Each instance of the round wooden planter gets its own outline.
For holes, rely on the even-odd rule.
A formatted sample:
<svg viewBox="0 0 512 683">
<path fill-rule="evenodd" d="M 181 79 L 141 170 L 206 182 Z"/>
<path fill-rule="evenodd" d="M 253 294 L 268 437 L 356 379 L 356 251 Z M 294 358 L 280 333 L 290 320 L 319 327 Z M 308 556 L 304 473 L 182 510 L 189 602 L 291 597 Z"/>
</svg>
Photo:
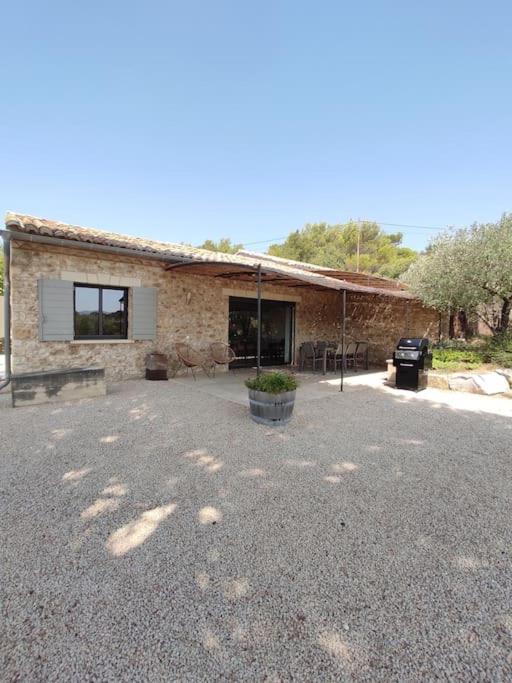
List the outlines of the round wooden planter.
<svg viewBox="0 0 512 683">
<path fill-rule="evenodd" d="M 295 397 L 295 390 L 278 394 L 273 394 L 249 389 L 249 402 L 251 418 L 258 423 L 270 426 L 276 426 L 284 424 L 290 421 L 293 412 Z"/>
</svg>

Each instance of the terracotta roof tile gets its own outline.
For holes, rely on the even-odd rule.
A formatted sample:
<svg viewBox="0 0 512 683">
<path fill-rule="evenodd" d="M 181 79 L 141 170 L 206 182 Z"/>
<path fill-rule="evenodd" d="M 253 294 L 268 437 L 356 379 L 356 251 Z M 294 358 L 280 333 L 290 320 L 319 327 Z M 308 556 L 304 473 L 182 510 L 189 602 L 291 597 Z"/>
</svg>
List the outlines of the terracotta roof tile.
<svg viewBox="0 0 512 683">
<path fill-rule="evenodd" d="M 329 269 L 322 269 L 323 273 L 313 272 L 316 267 L 311 264 L 298 264 L 284 259 L 274 262 L 262 255 L 250 252 L 231 254 L 211 251 L 183 244 L 171 243 L 136 237 L 68 224 L 57 221 L 22 214 L 7 212 L 5 221 L 7 228 L 20 232 L 69 240 L 71 246 L 75 243 L 88 243 L 130 249 L 144 254 L 168 257 L 170 262 L 174 259 L 190 259 L 196 261 L 198 265 L 202 262 L 239 266 L 254 270 L 258 264 L 262 265 L 267 273 L 273 273 L 283 277 L 301 281 L 312 286 L 323 287 L 339 291 L 345 289 L 349 291 L 390 296 L 397 296 L 401 298 L 414 298 L 408 292 L 387 290 L 374 287 L 362 286 L 339 278 L 329 277 L 324 273 Z"/>
<path fill-rule="evenodd" d="M 228 262 L 239 262 L 240 258 L 232 258 L 230 254 L 220 254 L 188 245 L 165 242 L 104 231 L 94 228 L 84 227 L 68 224 L 53 220 L 35 217 L 33 216 L 8 212 L 5 220 L 6 226 L 27 233 L 55 237 L 72 241 L 91 243 L 109 246 L 122 247 L 143 252 L 173 256 L 196 258 L 200 260 L 224 260 Z"/>
</svg>

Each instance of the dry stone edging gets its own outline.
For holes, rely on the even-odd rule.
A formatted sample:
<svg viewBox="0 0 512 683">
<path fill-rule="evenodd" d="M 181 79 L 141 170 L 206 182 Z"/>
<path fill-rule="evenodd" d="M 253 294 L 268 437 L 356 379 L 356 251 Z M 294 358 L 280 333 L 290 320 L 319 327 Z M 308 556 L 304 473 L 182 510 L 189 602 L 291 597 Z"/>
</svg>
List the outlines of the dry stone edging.
<svg viewBox="0 0 512 683">
<path fill-rule="evenodd" d="M 485 395 L 493 395 L 505 393 L 510 390 L 509 378 L 498 371 L 475 374 L 459 374 L 449 377 L 448 382 L 450 390 L 460 391 Z"/>
</svg>

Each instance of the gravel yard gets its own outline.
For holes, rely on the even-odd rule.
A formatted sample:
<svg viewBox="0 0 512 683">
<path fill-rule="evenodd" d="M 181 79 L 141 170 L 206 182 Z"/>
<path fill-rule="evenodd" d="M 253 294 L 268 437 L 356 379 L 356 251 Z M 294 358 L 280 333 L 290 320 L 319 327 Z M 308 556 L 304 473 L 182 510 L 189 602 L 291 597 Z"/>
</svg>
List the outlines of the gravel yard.
<svg viewBox="0 0 512 683">
<path fill-rule="evenodd" d="M 512 674 L 512 417 L 492 411 L 493 399 L 474 397 L 491 409 L 456 409 L 425 397 L 350 385 L 345 392 L 298 404 L 294 420 L 285 428 L 269 429 L 250 422 L 243 405 L 201 392 L 191 384 L 135 381 L 119 384 L 107 398 L 0 411 L 1 457 L 1 680 L 6 681 L 130 680 L 245 681 L 511 680 Z"/>
</svg>

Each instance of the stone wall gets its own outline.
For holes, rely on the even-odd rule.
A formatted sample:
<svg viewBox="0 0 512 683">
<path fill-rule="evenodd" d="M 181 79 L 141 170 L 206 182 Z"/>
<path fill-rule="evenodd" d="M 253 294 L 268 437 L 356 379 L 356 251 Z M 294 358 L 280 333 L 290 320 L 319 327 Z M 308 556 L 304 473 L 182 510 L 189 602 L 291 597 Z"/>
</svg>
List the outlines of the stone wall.
<svg viewBox="0 0 512 683">
<path fill-rule="evenodd" d="M 390 358 L 400 337 L 427 337 L 432 341 L 438 340 L 440 332 L 446 336 L 446 320 L 441 320 L 437 312 L 422 306 L 420 302 L 376 295 L 371 295 L 347 292 L 346 313 L 346 335 L 356 340 L 369 340 L 370 362 L 384 366 L 386 359 Z M 341 317 L 342 307 L 341 292 L 318 292 L 314 291 L 302 296 L 303 302 L 297 306 L 296 349 L 302 341 L 313 340 L 339 340 L 341 336 Z"/>
<path fill-rule="evenodd" d="M 347 293 L 347 330 L 356 339 L 369 339 L 372 361 L 381 364 L 390 358 L 400 337 L 426 337 L 433 341 L 438 340 L 440 331 L 445 334 L 446 321 L 440 319 L 439 313 L 424 307 L 419 302 L 388 297 L 362 295 L 357 293 Z"/>
<path fill-rule="evenodd" d="M 228 300 L 221 297 L 221 283 L 212 283 L 210 278 L 165 272 L 163 265 L 155 261 L 120 257 L 77 250 L 32 245 L 22 242 L 14 242 L 12 252 L 12 314 L 13 366 L 14 372 L 55 369 L 97 364 L 105 367 L 107 379 L 141 377 L 144 373 L 144 358 L 148 352 L 155 350 L 171 354 L 174 341 L 187 340 L 199 347 L 205 347 L 209 342 L 217 340 L 227 341 L 228 325 Z M 60 279 L 74 272 L 90 275 L 89 282 L 126 286 L 132 284 L 158 288 L 157 341 L 103 341 L 39 342 L 37 280 L 42 277 Z"/>
<path fill-rule="evenodd" d="M 165 271 L 164 264 L 151 260 L 98 254 L 81 250 L 14 242 L 12 252 L 12 333 L 13 369 L 15 373 L 96 365 L 104 366 L 107 380 L 142 377 L 144 373 L 144 358 L 149 351 L 157 350 L 172 355 L 174 341 L 187 341 L 199 348 L 204 348 L 212 341 L 228 341 L 229 295 L 255 295 L 254 285 L 205 276 L 180 274 L 179 270 Z M 88 277 L 88 281 L 108 285 L 157 287 L 158 291 L 157 341 L 103 341 L 39 342 L 39 317 L 37 279 L 41 278 L 72 279 L 75 272 Z M 436 337 L 439 324 L 438 314 L 412 303 L 407 317 L 405 302 L 397 299 L 361 296 L 349 293 L 347 305 L 348 317 L 347 332 L 357 338 L 370 338 L 372 359 L 381 362 L 392 352 L 398 338 L 406 332 Z M 341 297 L 340 293 L 263 285 L 263 297 L 296 301 L 295 350 L 304 340 L 339 339 L 340 332 Z"/>
</svg>

